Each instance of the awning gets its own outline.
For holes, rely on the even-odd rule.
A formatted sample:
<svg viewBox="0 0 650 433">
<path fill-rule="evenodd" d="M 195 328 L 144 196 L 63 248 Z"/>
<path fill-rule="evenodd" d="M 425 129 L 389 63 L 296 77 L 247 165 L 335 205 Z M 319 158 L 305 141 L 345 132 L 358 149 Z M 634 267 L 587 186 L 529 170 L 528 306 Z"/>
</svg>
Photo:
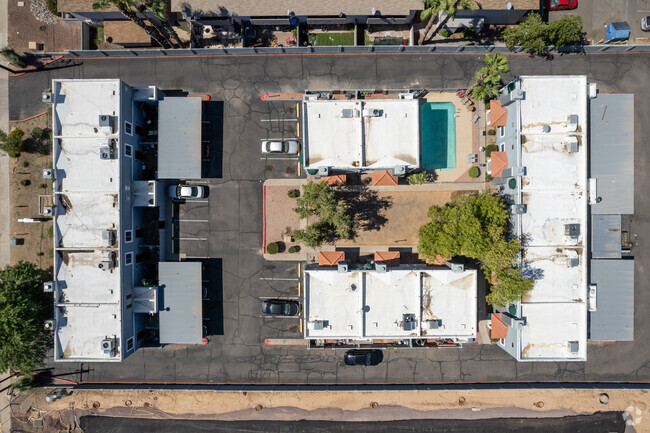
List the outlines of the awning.
<svg viewBox="0 0 650 433">
<path fill-rule="evenodd" d="M 159 262 L 159 287 L 158 291 L 159 307 L 159 327 L 161 344 L 197 344 L 202 342 L 203 333 L 202 328 L 202 278 L 200 262 Z"/>
<path fill-rule="evenodd" d="M 634 94 L 600 94 L 590 102 L 590 161 L 591 177 L 596 179 L 596 194 L 601 199 L 591 205 L 592 214 L 634 214 Z"/>
<path fill-rule="evenodd" d="M 634 260 L 591 260 L 591 284 L 596 286 L 597 310 L 590 313 L 590 339 L 596 341 L 632 341 L 634 337 Z"/>
<path fill-rule="evenodd" d="M 158 137 L 158 179 L 201 179 L 201 154 L 202 102 L 200 97 L 165 97 L 159 104 Z"/>
</svg>

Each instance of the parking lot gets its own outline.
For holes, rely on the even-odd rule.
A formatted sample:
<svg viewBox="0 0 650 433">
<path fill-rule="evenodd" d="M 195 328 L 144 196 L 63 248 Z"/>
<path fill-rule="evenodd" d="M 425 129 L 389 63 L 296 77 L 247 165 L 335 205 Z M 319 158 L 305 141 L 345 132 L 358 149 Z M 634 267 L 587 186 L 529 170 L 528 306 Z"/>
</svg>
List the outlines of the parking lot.
<svg viewBox="0 0 650 433">
<path fill-rule="evenodd" d="M 265 318 L 261 311 L 261 300 L 270 297 L 292 297 L 297 295 L 297 263 L 266 262 L 262 256 L 262 184 L 265 179 L 297 176 L 296 159 L 262 157 L 260 145 L 263 139 L 295 137 L 295 103 L 269 103 L 259 100 L 264 92 L 300 92 L 307 89 L 358 88 L 408 88 L 449 89 L 466 88 L 476 70 L 482 66 L 483 57 L 478 55 L 242 56 L 155 59 L 89 59 L 58 69 L 27 75 L 10 82 L 11 119 L 25 118 L 43 110 L 39 95 L 53 77 L 120 78 L 132 85 L 157 85 L 163 89 L 181 89 L 193 93 L 210 93 L 214 130 L 210 130 L 210 156 L 206 164 L 209 192 L 207 202 L 179 203 L 174 219 L 178 224 L 178 249 L 187 259 L 205 257 L 204 279 L 209 290 L 203 307 L 211 342 L 200 346 L 169 346 L 159 349 L 140 349 L 121 363 L 53 364 L 56 373 L 73 373 L 68 378 L 85 381 L 276 383 L 386 383 L 569 380 L 650 380 L 650 349 L 643 343 L 650 335 L 650 326 L 644 315 L 650 305 L 650 293 L 642 285 L 647 279 L 648 245 L 643 236 L 650 231 L 650 221 L 645 216 L 650 209 L 650 201 L 645 193 L 647 156 L 644 140 L 650 133 L 649 88 L 638 84 L 650 82 L 647 67 L 650 57 L 646 54 L 557 55 L 553 61 L 521 55 L 509 55 L 511 72 L 505 79 L 524 74 L 586 74 L 603 91 L 636 93 L 635 215 L 630 230 L 639 235 L 632 251 L 636 257 L 635 322 L 635 342 L 589 345 L 588 363 L 518 363 L 494 345 L 475 345 L 458 348 L 385 350 L 385 359 L 378 367 L 344 367 L 341 351 L 264 345 L 265 338 L 300 338 L 299 325 L 294 319 Z"/>
</svg>

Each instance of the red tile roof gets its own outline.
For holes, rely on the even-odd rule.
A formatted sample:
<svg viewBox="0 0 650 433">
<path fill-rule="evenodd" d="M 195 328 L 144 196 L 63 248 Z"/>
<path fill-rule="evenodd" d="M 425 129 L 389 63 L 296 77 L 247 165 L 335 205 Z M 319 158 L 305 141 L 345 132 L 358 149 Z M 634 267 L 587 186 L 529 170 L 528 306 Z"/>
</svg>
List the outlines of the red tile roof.
<svg viewBox="0 0 650 433">
<path fill-rule="evenodd" d="M 451 260 L 452 257 L 450 256 L 446 258 L 442 257 L 441 255 L 437 255 L 435 259 L 434 260 L 428 259 L 426 261 L 427 264 L 438 265 L 445 265 L 447 261 Z"/>
<path fill-rule="evenodd" d="M 501 317 L 501 313 L 491 313 L 491 339 L 504 339 L 507 337 L 508 329 L 508 325 L 503 321 Z"/>
<path fill-rule="evenodd" d="M 508 168 L 508 158 L 506 152 L 497 152 L 493 151 L 490 156 L 491 158 L 491 175 L 494 177 L 498 177 L 502 175 L 502 170 Z"/>
<path fill-rule="evenodd" d="M 318 253 L 319 266 L 337 266 L 339 262 L 344 261 L 345 259 L 345 253 L 342 251 L 326 251 Z"/>
<path fill-rule="evenodd" d="M 344 174 L 337 174 L 339 175 L 334 175 L 320 178 L 326 181 L 328 186 L 342 186 L 346 184 L 347 180 L 347 176 Z"/>
<path fill-rule="evenodd" d="M 507 122 L 507 113 L 508 113 L 506 108 L 502 107 L 500 101 L 496 100 L 492 100 L 490 103 L 490 120 L 489 124 L 493 126 L 505 126 Z"/>
<path fill-rule="evenodd" d="M 381 262 L 385 263 L 389 267 L 396 267 L 400 265 L 400 251 L 378 251 L 374 253 L 374 262 Z"/>
<path fill-rule="evenodd" d="M 385 170 L 380 170 L 378 171 L 374 171 L 372 175 L 372 184 L 375 186 L 396 186 L 398 183 L 398 177 L 391 175 L 389 171 Z"/>
</svg>

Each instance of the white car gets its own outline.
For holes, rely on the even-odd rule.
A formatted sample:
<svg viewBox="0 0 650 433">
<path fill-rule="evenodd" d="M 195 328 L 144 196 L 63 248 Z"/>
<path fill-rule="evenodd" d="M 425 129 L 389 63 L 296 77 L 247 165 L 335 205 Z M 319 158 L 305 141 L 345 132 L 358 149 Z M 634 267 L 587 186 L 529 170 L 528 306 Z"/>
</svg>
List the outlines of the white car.
<svg viewBox="0 0 650 433">
<path fill-rule="evenodd" d="M 650 31 L 650 16 L 646 16 L 641 19 L 641 29 L 644 31 Z"/>
<path fill-rule="evenodd" d="M 300 150 L 300 144 L 298 141 L 294 140 L 277 141 L 273 140 L 268 140 L 262 142 L 262 154 L 297 154 Z"/>
<path fill-rule="evenodd" d="M 204 186 L 180 185 L 171 185 L 169 188 L 169 195 L 171 198 L 182 199 L 189 199 L 204 198 L 206 195 L 206 189 Z"/>
</svg>

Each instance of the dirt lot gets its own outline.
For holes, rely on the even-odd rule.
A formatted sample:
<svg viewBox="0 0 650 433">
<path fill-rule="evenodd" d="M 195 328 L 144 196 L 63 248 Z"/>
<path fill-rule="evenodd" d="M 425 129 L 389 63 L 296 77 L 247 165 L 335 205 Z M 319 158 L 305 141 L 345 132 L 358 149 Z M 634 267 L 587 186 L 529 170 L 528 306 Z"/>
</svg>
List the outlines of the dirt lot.
<svg viewBox="0 0 650 433">
<path fill-rule="evenodd" d="M 49 141 L 38 142 L 29 136 L 34 127 L 50 128 L 50 117 L 45 114 L 34 119 L 24 122 L 12 124 L 25 132 L 26 147 L 19 157 L 10 159 L 10 233 L 12 238 L 23 239 L 23 245 L 11 246 L 11 264 L 22 260 L 32 262 L 45 269 L 51 267 L 53 257 L 52 224 L 51 220 L 40 223 L 18 223 L 19 218 L 39 218 L 39 195 L 52 195 L 52 182 L 42 178 L 42 169 L 51 167 L 51 145 Z"/>
<path fill-rule="evenodd" d="M 599 395 L 604 391 L 586 390 L 517 390 L 389 392 L 328 392 L 326 396 L 321 392 L 280 392 L 218 393 L 206 391 L 76 391 L 69 396 L 52 403 L 46 403 L 44 397 L 50 390 L 38 389 L 13 409 L 20 419 L 17 424 L 30 418 L 44 417 L 47 425 L 66 428 L 82 416 L 87 414 L 144 418 L 164 418 L 243 420 L 330 420 L 347 421 L 417 419 L 474 419 L 500 417 L 552 417 L 608 411 L 626 411 L 637 432 L 650 432 L 649 396 L 647 391 L 630 391 L 608 390 L 609 404 L 600 404 Z"/>
<path fill-rule="evenodd" d="M 300 220 L 297 214 L 292 210 L 296 205 L 296 199 L 288 197 L 287 192 L 292 189 L 300 189 L 300 185 L 290 186 L 277 185 L 272 187 L 266 187 L 266 211 L 266 243 L 275 242 L 283 242 L 285 235 L 289 235 L 294 230 L 300 228 Z M 287 249 L 293 245 L 299 245 L 296 243 L 288 243 L 283 246 Z"/>
</svg>

